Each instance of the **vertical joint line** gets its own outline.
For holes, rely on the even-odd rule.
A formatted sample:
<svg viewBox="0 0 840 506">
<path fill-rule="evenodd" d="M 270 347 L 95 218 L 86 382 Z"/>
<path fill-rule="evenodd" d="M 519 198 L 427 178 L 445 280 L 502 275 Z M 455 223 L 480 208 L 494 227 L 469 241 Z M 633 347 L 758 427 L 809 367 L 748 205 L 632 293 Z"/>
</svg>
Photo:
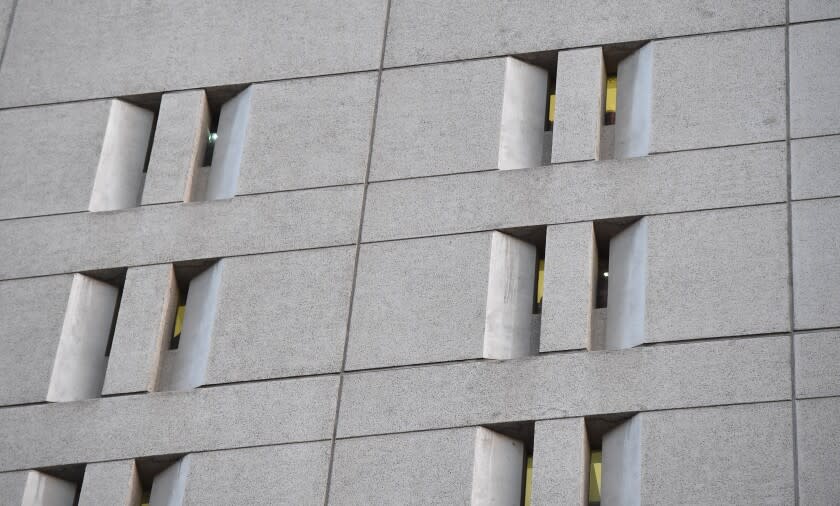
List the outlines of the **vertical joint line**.
<svg viewBox="0 0 840 506">
<path fill-rule="evenodd" d="M 790 0 L 786 0 L 785 5 L 785 106 L 786 113 L 785 124 L 786 132 L 785 136 L 786 148 L 786 195 L 788 260 L 789 324 L 790 355 L 791 409 L 792 448 L 793 452 L 793 476 L 794 504 L 798 506 L 800 502 L 799 481 L 799 470 L 797 432 L 796 368 L 795 312 L 793 280 L 793 229 L 792 206 L 792 185 L 791 124 L 790 56 Z"/>
<path fill-rule="evenodd" d="M 334 464 L 336 442 L 347 356 L 350 328 L 353 311 L 364 219 L 373 151 L 374 140 L 378 111 L 388 29 L 391 5 L 391 0 L 385 0 L 385 16 L 380 51 L 373 110 L 369 138 L 369 142 L 360 209 L 359 223 L 355 245 L 354 261 L 349 302 L 346 323 L 341 365 L 340 367 L 333 427 L 330 443 L 330 448 L 324 497 L 324 506 L 329 504 L 330 491 Z"/>
</svg>

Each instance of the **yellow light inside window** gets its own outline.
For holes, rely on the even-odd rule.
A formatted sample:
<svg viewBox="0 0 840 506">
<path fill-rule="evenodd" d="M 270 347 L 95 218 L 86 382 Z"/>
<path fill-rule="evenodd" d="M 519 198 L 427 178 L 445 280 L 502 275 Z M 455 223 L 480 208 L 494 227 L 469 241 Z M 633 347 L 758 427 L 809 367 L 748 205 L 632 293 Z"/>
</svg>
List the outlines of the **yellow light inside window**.
<svg viewBox="0 0 840 506">
<path fill-rule="evenodd" d="M 537 285 L 537 303 L 542 303 L 544 287 L 544 261 L 542 258 L 539 262 L 539 267 Z"/>
<path fill-rule="evenodd" d="M 553 94 L 549 96 L 549 103 L 548 118 L 549 122 L 553 122 L 554 120 L 555 106 L 556 100 L 556 96 L 557 95 Z"/>
<path fill-rule="evenodd" d="M 523 504 L 525 506 L 531 506 L 532 475 L 533 477 L 533 457 L 529 456 L 527 460 L 527 463 L 525 479 L 525 492 Z"/>
<path fill-rule="evenodd" d="M 607 76 L 606 89 L 606 99 L 605 112 L 616 112 L 617 83 L 617 78 L 614 74 L 613 76 Z"/>
<path fill-rule="evenodd" d="M 183 323 L 185 311 L 185 305 L 180 305 L 177 309 L 176 317 L 173 332 L 173 337 L 179 336 L 181 334 Z"/>
<path fill-rule="evenodd" d="M 601 498 L 601 466 L 602 456 L 601 451 L 593 451 L 590 456 L 589 485 L 589 503 L 600 502 Z"/>
</svg>

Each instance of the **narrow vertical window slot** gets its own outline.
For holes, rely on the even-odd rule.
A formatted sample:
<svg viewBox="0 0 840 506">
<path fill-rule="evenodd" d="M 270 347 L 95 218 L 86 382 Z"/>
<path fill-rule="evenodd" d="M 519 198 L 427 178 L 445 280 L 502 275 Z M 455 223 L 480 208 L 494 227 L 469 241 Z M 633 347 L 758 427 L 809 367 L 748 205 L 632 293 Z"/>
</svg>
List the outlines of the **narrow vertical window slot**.
<svg viewBox="0 0 840 506">
<path fill-rule="evenodd" d="M 52 402 L 64 402 L 101 397 L 114 332 L 121 291 L 125 277 L 125 270 L 92 274 L 74 274 L 66 308 L 60 337 L 53 364 L 46 400 Z"/>
<path fill-rule="evenodd" d="M 542 295 L 540 280 L 544 274 L 544 266 L 546 227 L 526 227 L 495 232 L 492 238 L 486 316 L 484 358 L 507 359 L 539 354 L 540 328 Z"/>
<path fill-rule="evenodd" d="M 640 220 L 636 217 L 627 218 L 598 221 L 594 223 L 597 254 L 597 267 L 590 349 L 596 350 L 628 348 L 640 344 L 640 340 L 634 337 L 638 334 L 638 327 L 643 324 L 643 314 L 639 313 L 638 306 L 641 302 L 635 299 L 644 295 L 643 245 L 639 243 L 643 231 L 639 227 Z M 627 329 L 631 321 L 634 325 Z M 615 285 L 613 290 L 610 290 L 611 285 Z"/>
<path fill-rule="evenodd" d="M 204 158 L 205 168 L 202 168 L 198 184 L 201 188 L 193 193 L 200 197 L 193 200 L 215 200 L 232 198 L 237 192 L 241 160 L 245 142 L 253 88 L 249 86 L 243 90 L 239 87 L 206 90 L 210 109 L 211 121 L 208 130 Z M 209 170 L 204 169 L 209 165 Z"/>
<path fill-rule="evenodd" d="M 166 455 L 135 459 L 139 480 L 142 488 L 140 506 L 147 506 L 159 504 L 180 504 L 184 494 L 189 460 L 189 455 Z"/>
<path fill-rule="evenodd" d="M 211 334 L 216 315 L 216 306 L 219 286 L 221 281 L 221 263 L 214 261 L 202 261 L 174 265 L 178 288 L 178 308 L 173 312 L 170 326 L 169 342 L 161 358 L 157 384 L 157 390 L 186 390 L 203 385 L 208 361 Z"/>
<path fill-rule="evenodd" d="M 650 93 L 650 62 L 649 46 L 643 41 L 603 46 L 604 65 L 606 74 L 604 85 L 604 115 L 599 152 L 602 160 L 640 156 L 647 153 L 647 139 L 649 127 Z"/>
<path fill-rule="evenodd" d="M 595 506 L 615 504 L 623 504 L 638 505 L 640 498 L 640 468 L 641 464 L 639 418 L 631 413 L 585 417 L 587 437 L 589 443 L 587 472 L 588 490 L 587 506 Z"/>
<path fill-rule="evenodd" d="M 103 211 L 123 209 L 140 206 L 156 118 L 157 109 L 147 109 L 119 99 L 112 99 L 110 103 L 110 109 L 91 195 L 88 207 L 89 211 Z"/>
<path fill-rule="evenodd" d="M 534 421 L 523 421 L 519 422 L 511 422 L 488 425 L 483 428 L 501 437 L 501 441 L 507 441 L 522 453 L 519 461 L 510 466 L 510 473 L 520 474 L 520 487 L 518 504 L 525 506 L 530 506 L 531 502 L 533 469 L 534 437 Z"/>
<path fill-rule="evenodd" d="M 25 485 L 22 504 L 27 505 L 35 505 L 78 506 L 80 498 L 85 469 L 85 464 L 75 465 L 59 466 L 29 471 Z"/>
<path fill-rule="evenodd" d="M 534 421 L 523 421 L 488 425 L 478 428 L 476 439 L 472 499 L 472 504 L 515 504 L 530 506 L 531 498 L 531 487 L 534 438 Z"/>
<path fill-rule="evenodd" d="M 540 124 L 541 131 L 530 134 L 538 140 L 532 141 L 539 146 L 539 151 L 534 153 L 527 166 L 534 167 L 551 163 L 553 128 L 555 117 L 555 104 L 556 98 L 555 94 L 557 63 L 557 51 L 546 51 L 517 55 L 516 59 L 543 71 L 538 73 L 539 81 L 532 85 L 529 92 L 534 94 L 534 102 L 531 106 L 530 113 L 535 116 L 534 129 Z M 545 77 L 544 82 L 542 77 L 543 73 Z M 525 168 L 523 167 L 509 167 L 513 168 Z M 543 102 L 539 106 L 539 101 Z"/>
<path fill-rule="evenodd" d="M 541 166 L 543 159 L 543 147 L 545 132 L 548 80 L 548 72 L 543 68 L 518 58 L 508 57 L 506 63 L 498 155 L 498 169 L 503 170 L 519 169 Z"/>
<path fill-rule="evenodd" d="M 645 156 L 649 153 L 651 121 L 653 54 L 652 43 L 638 42 L 612 46 L 605 50 L 605 61 L 609 61 L 606 72 L 615 76 L 615 123 L 607 133 L 611 133 L 610 151 L 605 158 L 621 159 L 634 157 Z"/>
</svg>

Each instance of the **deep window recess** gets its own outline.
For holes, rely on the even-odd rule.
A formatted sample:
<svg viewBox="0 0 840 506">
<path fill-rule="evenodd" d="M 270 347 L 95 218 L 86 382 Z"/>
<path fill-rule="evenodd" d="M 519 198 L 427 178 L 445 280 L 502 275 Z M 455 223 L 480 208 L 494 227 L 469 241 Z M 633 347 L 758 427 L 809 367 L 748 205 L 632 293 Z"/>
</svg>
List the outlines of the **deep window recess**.
<svg viewBox="0 0 840 506">
<path fill-rule="evenodd" d="M 521 467 L 518 471 L 522 473 L 522 486 L 520 504 L 522 506 L 530 506 L 531 502 L 533 470 L 534 436 L 534 421 L 521 421 L 486 425 L 485 427 L 499 433 L 519 441 L 523 444 L 523 458 Z"/>
<path fill-rule="evenodd" d="M 638 480 L 638 466 L 640 465 L 638 419 L 634 418 L 635 413 L 621 413 L 608 415 L 590 416 L 585 418 L 588 444 L 587 456 L 589 461 L 587 468 L 588 494 L 587 506 L 600 506 L 602 498 L 610 504 L 616 504 L 616 500 L 624 497 L 615 497 L 634 487 L 626 486 L 633 480 Z"/>
<path fill-rule="evenodd" d="M 624 218 L 596 221 L 594 225 L 597 255 L 597 263 L 596 282 L 592 322 L 590 350 L 597 350 L 611 349 L 615 347 L 607 343 L 607 309 L 609 297 L 610 275 L 609 271 L 612 240 L 634 223 L 638 221 L 639 217 Z M 617 259 L 613 259 L 614 264 Z"/>
</svg>

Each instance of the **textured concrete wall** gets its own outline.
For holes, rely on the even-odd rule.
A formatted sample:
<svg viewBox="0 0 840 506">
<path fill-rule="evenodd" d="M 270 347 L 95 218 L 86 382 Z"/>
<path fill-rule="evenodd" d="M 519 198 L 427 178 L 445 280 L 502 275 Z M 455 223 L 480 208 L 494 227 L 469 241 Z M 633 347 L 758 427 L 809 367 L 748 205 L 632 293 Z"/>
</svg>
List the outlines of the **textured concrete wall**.
<svg viewBox="0 0 840 506">
<path fill-rule="evenodd" d="M 589 439 L 597 449 L 610 425 L 627 419 L 633 459 L 605 460 L 606 483 L 630 484 L 639 504 L 836 504 L 840 336 L 840 208 L 837 76 L 840 11 L 835 0 L 596 0 L 531 1 L 405 0 L 198 2 L 0 0 L 0 413 L 0 503 L 22 504 L 28 480 L 64 483 L 69 497 L 81 482 L 82 504 L 130 502 L 134 471 L 147 487 L 158 471 L 158 492 L 182 503 L 518 503 L 524 453 L 533 451 L 533 504 L 578 504 L 585 501 Z M 105 372 L 108 324 L 81 339 L 84 371 L 104 373 L 104 385 L 73 401 L 47 402 L 52 370 L 60 353 L 74 276 L 123 287 Z M 594 308 L 598 262 L 619 224 L 637 222 L 644 233 L 634 254 L 610 247 L 610 262 L 623 255 L 626 267 L 645 265 L 644 275 L 624 277 L 611 266 L 608 308 Z M 637 304 L 635 347 L 603 350 L 617 302 Z M 190 306 L 178 350 L 168 350 L 178 292 L 190 284 Z M 603 126 L 604 73 L 619 72 L 616 125 Z M 535 306 L 536 258 L 545 258 L 544 302 Z M 208 129 L 218 133 L 212 163 L 203 168 Z M 89 298 L 84 313 L 106 315 L 109 304 Z M 545 118 L 551 90 L 557 94 L 554 125 Z"/>
<path fill-rule="evenodd" d="M 0 399 L 3 405 L 45 402 L 50 380 L 52 368 L 62 330 L 68 298 L 70 294 L 73 276 L 62 275 L 0 282 L 0 316 L 3 322 L 0 331 L 3 352 L 0 356 L 0 368 L 4 388 L 0 389 Z"/>
<path fill-rule="evenodd" d="M 107 127 L 111 101 L 96 101 L 32 108 L 0 110 L 0 128 L 8 134 L 0 136 L 0 199 L 3 203 L 0 218 L 11 218 L 82 211 L 87 210 Z"/>
</svg>

